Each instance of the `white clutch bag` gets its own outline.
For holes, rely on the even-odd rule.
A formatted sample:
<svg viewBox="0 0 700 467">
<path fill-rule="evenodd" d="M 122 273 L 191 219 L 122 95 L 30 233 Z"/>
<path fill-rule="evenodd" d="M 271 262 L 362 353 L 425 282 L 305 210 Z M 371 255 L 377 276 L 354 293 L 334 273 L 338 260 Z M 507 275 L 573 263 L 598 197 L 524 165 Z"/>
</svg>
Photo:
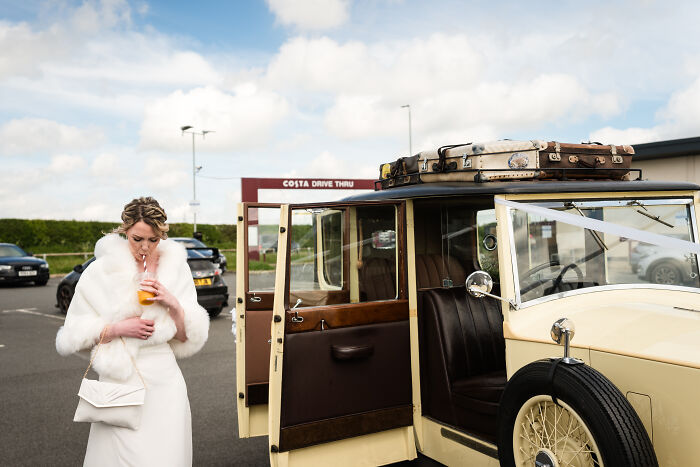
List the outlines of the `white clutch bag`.
<svg viewBox="0 0 700 467">
<path fill-rule="evenodd" d="M 116 426 L 134 429 L 138 429 L 140 423 L 142 407 L 145 399 L 145 388 L 136 386 L 103 382 L 83 378 L 78 394 L 79 402 L 74 417 L 74 422 L 101 422 Z"/>
<path fill-rule="evenodd" d="M 79 399 L 73 422 L 99 422 L 132 429 L 138 429 L 140 423 L 142 410 L 145 398 L 145 382 L 132 359 L 135 368 L 144 386 L 142 387 L 130 385 L 98 381 L 85 378 L 94 358 L 96 351 L 85 373 L 78 393 Z M 102 338 L 97 347 L 102 343 Z"/>
</svg>

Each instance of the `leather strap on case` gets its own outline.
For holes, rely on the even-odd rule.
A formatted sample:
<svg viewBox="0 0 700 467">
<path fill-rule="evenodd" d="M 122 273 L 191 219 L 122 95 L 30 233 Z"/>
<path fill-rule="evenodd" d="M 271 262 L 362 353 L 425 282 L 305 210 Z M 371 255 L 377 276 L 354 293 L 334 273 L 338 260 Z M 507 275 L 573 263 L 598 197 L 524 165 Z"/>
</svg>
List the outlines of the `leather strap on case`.
<svg viewBox="0 0 700 467">
<path fill-rule="evenodd" d="M 100 339 L 97 345 L 97 347 L 91 358 L 83 376 L 83 379 L 85 379 L 92 365 L 102 343 L 105 335 L 109 328 L 109 324 L 100 334 Z M 144 379 L 141 374 L 130 352 L 129 352 L 123 339 L 120 335 L 120 340 L 124 346 L 125 350 L 129 356 L 140 379 L 145 389 L 146 384 Z"/>
</svg>

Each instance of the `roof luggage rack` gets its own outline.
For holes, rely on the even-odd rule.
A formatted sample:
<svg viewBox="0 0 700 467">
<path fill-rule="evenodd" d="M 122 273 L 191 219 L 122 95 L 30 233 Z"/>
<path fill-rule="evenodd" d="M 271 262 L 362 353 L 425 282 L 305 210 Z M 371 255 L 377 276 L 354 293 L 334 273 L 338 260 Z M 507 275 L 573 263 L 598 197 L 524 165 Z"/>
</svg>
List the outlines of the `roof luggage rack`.
<svg viewBox="0 0 700 467">
<path fill-rule="evenodd" d="M 535 140 L 525 141 L 502 140 L 495 142 L 443 146 L 435 150 L 422 152 L 410 157 L 402 157 L 391 163 L 380 165 L 380 179 L 375 182 L 375 190 L 422 183 L 441 182 L 469 182 L 482 183 L 494 181 L 542 180 L 630 180 L 633 172 L 637 175 L 636 181 L 642 179 L 642 170 L 629 168 L 634 150 L 631 146 L 602 145 L 598 143 L 573 144 Z"/>
<path fill-rule="evenodd" d="M 622 180 L 622 177 L 610 177 L 580 176 L 584 174 L 589 176 L 592 169 L 584 168 L 567 168 L 551 169 L 546 170 L 547 176 L 543 178 L 537 173 L 528 177 L 519 177 L 510 181 L 541 180 L 557 180 L 561 181 L 576 180 Z M 383 190 L 396 187 L 425 183 L 432 183 L 436 181 L 423 181 L 420 173 L 405 175 L 399 175 L 375 181 L 375 191 Z M 488 177 L 484 172 L 532 172 L 532 170 L 526 169 L 509 169 L 460 169 L 449 172 L 452 173 L 474 173 L 473 180 L 459 180 L 467 182 L 483 183 L 491 181 L 509 181 L 501 178 L 495 180 Z M 627 180 L 642 180 L 642 169 L 631 168 L 627 169 L 620 168 L 618 169 L 604 169 L 608 171 L 620 172 L 623 176 L 633 172 L 637 174 L 636 178 L 631 177 Z M 579 176 L 575 176 L 578 172 Z"/>
</svg>

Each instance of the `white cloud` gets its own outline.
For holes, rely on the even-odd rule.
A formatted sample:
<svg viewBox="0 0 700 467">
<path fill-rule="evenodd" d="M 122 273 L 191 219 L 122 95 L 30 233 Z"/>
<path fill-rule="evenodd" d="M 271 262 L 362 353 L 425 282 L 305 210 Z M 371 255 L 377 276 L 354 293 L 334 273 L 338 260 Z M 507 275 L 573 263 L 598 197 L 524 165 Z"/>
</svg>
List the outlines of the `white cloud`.
<svg viewBox="0 0 700 467">
<path fill-rule="evenodd" d="M 230 151 L 238 149 L 264 145 L 268 135 L 276 123 L 288 113 L 288 105 L 285 99 L 276 93 L 260 89 L 252 83 L 237 87 L 232 94 L 213 87 L 196 88 L 188 92 L 177 91 L 164 98 L 154 101 L 146 107 L 140 133 L 142 148 L 172 151 L 181 151 L 187 147 L 191 136 L 181 137 L 179 128 L 184 125 L 191 125 L 198 130 L 211 130 L 216 132 L 208 135 L 204 141 L 197 137 L 197 145 L 208 151 Z"/>
<path fill-rule="evenodd" d="M 59 59 L 66 56 L 69 50 L 62 32 L 53 28 L 46 31 L 35 33 L 27 23 L 11 24 L 0 20 L 0 49 L 4 51 L 0 57 L 0 78 L 5 78 L 14 75 L 36 75 L 44 60 L 54 57 Z"/>
<path fill-rule="evenodd" d="M 641 127 L 621 128 L 616 128 L 609 126 L 591 132 L 590 139 L 604 143 L 631 144 L 638 144 L 661 140 L 672 139 L 697 136 L 700 129 L 700 83 L 699 76 L 687 87 L 676 92 L 671 95 L 666 105 L 656 113 L 657 124 L 646 128 Z"/>
<path fill-rule="evenodd" d="M 294 26 L 303 30 L 321 30 L 337 27 L 345 23 L 348 17 L 349 0 L 266 0 L 269 8 L 275 15 L 278 21 L 284 25 L 289 26 Z"/>
<path fill-rule="evenodd" d="M 14 24 L 0 20 L 0 48 L 3 52 L 0 58 L 0 78 L 25 75 L 32 77 L 42 73 L 47 63 L 57 63 L 83 56 L 75 51 L 85 45 L 85 40 L 89 37 L 119 26 L 127 26 L 131 23 L 129 3 L 124 0 L 104 0 L 97 2 L 88 0 L 74 10 L 70 11 L 69 18 L 58 18 L 43 30 L 33 30 L 27 22 Z M 61 5 L 49 5 L 58 11 L 53 12 L 59 17 Z"/>
<path fill-rule="evenodd" d="M 111 153 L 102 153 L 93 159 L 90 169 L 92 175 L 99 177 L 116 177 L 122 171 L 119 163 L 119 158 L 115 155 Z"/>
<path fill-rule="evenodd" d="M 673 94 L 665 108 L 658 113 L 658 117 L 668 122 L 674 132 L 678 134 L 687 133 L 697 134 L 700 127 L 700 73 L 698 76 L 688 87 Z"/>
<path fill-rule="evenodd" d="M 169 189 L 174 189 L 183 186 L 185 186 L 191 173 L 186 170 L 182 162 L 167 158 L 153 156 L 145 160 L 141 166 L 132 167 L 134 177 L 138 177 L 147 186 L 158 190 Z"/>
<path fill-rule="evenodd" d="M 119 220 L 114 218 L 114 214 L 120 211 L 114 210 L 115 206 L 99 202 L 90 202 L 90 203 L 81 207 L 78 211 L 74 213 L 74 218 L 85 220 L 100 220 L 111 219 L 115 221 Z"/>
<path fill-rule="evenodd" d="M 71 21 L 73 28 L 93 34 L 105 29 L 113 28 L 120 25 L 129 26 L 131 23 L 131 9 L 129 3 L 125 0 L 102 0 L 96 1 L 86 0 L 75 11 Z"/>
<path fill-rule="evenodd" d="M 86 163 L 82 157 L 74 155 L 57 155 L 51 157 L 51 162 L 48 168 L 51 172 L 58 174 L 69 174 L 85 167 Z"/>
<path fill-rule="evenodd" d="M 54 152 L 64 150 L 79 150 L 94 147 L 102 142 L 104 138 L 102 131 L 96 128 L 88 128 L 84 129 L 62 124 L 51 120 L 36 118 L 23 118 L 11 120 L 0 127 L 0 140 L 2 144 L 0 152 L 6 155 L 13 155 L 30 154 L 38 152 Z"/>
<path fill-rule="evenodd" d="M 416 97 L 426 97 L 445 89 L 459 89 L 474 83 L 483 72 L 482 58 L 467 36 L 462 34 L 450 35 L 439 33 L 429 37 L 369 44 L 353 40 L 341 43 L 326 37 L 311 39 L 300 37 L 293 38 L 283 45 L 268 67 L 267 78 L 272 84 L 283 89 L 316 92 L 354 94 L 380 94 L 399 102 Z"/>
<path fill-rule="evenodd" d="M 319 178 L 351 178 L 355 179 L 366 178 L 376 178 L 378 169 L 367 165 L 358 165 L 353 163 L 353 161 L 340 158 L 328 151 L 324 151 L 317 156 L 307 165 L 299 169 L 295 169 L 283 175 L 284 177 Z"/>
<path fill-rule="evenodd" d="M 406 132 L 406 112 L 400 105 L 411 103 L 414 132 L 434 140 L 437 135 L 468 134 L 477 139 L 507 136 L 509 132 L 541 127 L 547 124 L 577 121 L 592 115 L 608 117 L 620 111 L 619 97 L 613 92 L 593 92 L 572 74 L 541 71 L 533 74 L 505 75 L 494 79 L 487 71 L 487 58 L 476 48 L 472 39 L 464 34 L 450 35 L 439 33 L 428 37 L 368 44 L 352 41 L 341 44 L 327 37 L 312 39 L 297 37 L 287 42 L 270 64 L 266 77 L 268 82 L 285 89 L 302 90 L 299 100 L 302 105 L 316 106 L 321 93 L 333 103 L 326 109 L 325 124 L 332 134 L 344 139 L 360 139 L 395 136 Z"/>
<path fill-rule="evenodd" d="M 592 141 L 600 142 L 604 144 L 640 144 L 668 138 L 657 128 L 641 128 L 635 127 L 623 129 L 618 129 L 608 126 L 592 132 L 589 139 Z"/>
</svg>

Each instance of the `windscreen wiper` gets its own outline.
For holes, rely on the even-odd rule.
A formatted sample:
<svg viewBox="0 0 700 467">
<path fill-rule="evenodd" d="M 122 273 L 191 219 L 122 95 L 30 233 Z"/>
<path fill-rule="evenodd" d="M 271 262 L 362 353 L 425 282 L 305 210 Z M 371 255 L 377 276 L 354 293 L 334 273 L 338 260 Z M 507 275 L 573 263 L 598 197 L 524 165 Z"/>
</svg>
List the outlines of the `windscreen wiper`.
<svg viewBox="0 0 700 467">
<path fill-rule="evenodd" d="M 667 222 L 661 219 L 660 216 L 654 216 L 653 214 L 649 213 L 647 207 L 638 200 L 634 200 L 627 203 L 630 206 L 635 205 L 639 206 L 645 210 L 638 209 L 635 211 L 670 228 L 674 228 L 674 225 Z"/>
<path fill-rule="evenodd" d="M 605 250 L 609 250 L 608 246 L 605 243 L 597 232 L 593 230 L 589 229 L 584 229 L 590 232 L 597 243 L 601 249 Z M 587 217 L 577 205 L 573 202 L 567 202 L 563 205 L 568 209 L 574 209 L 583 217 Z"/>
</svg>

